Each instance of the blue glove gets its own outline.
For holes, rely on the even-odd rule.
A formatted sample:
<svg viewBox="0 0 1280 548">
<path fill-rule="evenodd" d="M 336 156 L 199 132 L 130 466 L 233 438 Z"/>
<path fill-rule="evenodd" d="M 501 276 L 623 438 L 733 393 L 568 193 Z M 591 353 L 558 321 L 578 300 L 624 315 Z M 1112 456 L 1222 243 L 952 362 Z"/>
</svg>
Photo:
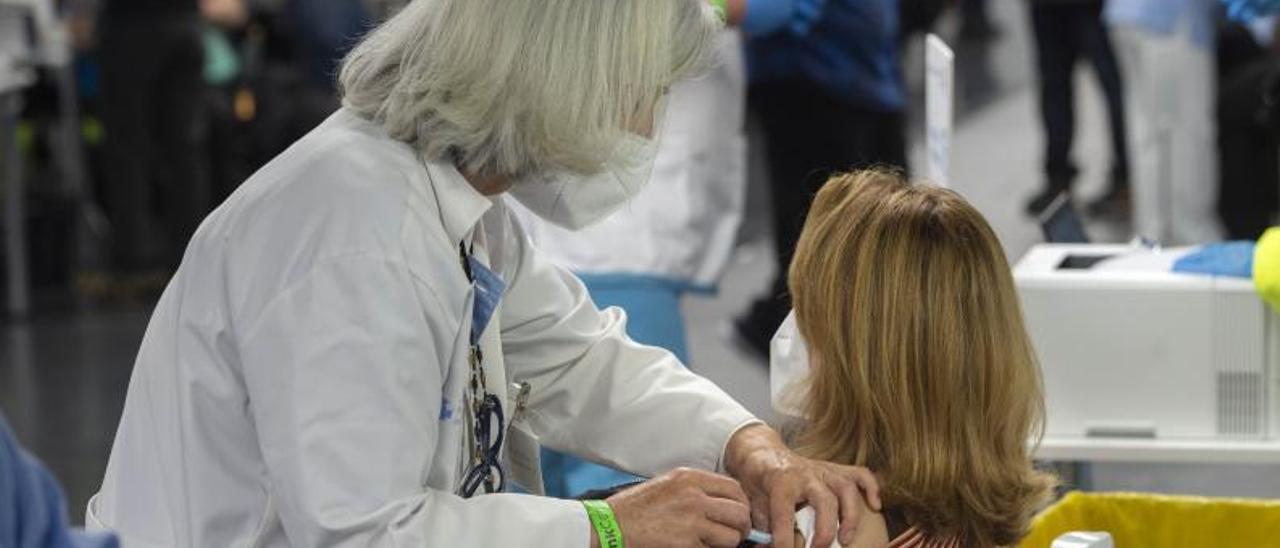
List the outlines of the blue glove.
<svg viewBox="0 0 1280 548">
<path fill-rule="evenodd" d="M 746 14 L 740 28 L 748 34 L 758 36 L 771 34 L 785 27 L 795 34 L 806 35 L 821 16 L 827 0 L 749 0 L 746 7 Z"/>
<path fill-rule="evenodd" d="M 1241 241 L 1207 245 L 1175 262 L 1173 271 L 1179 273 L 1230 277 L 1252 279 L 1254 255 L 1256 244 L 1250 241 Z"/>
<path fill-rule="evenodd" d="M 1245 22 L 1262 15 L 1268 15 L 1280 12 L 1280 0 L 1221 0 L 1228 11 L 1229 16 L 1236 21 Z"/>
</svg>

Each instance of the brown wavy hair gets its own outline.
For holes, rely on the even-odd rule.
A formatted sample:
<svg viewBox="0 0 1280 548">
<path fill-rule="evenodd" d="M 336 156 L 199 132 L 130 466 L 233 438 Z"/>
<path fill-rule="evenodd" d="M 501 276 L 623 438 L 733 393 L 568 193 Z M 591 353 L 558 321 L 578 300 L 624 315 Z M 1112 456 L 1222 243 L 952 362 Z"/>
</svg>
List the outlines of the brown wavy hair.
<svg viewBox="0 0 1280 548">
<path fill-rule="evenodd" d="M 911 524 L 938 538 L 957 538 L 966 546 L 1012 546 L 1027 533 L 1032 516 L 1047 502 L 1056 480 L 1032 467 L 1030 447 L 1042 437 L 1044 414 L 1042 382 L 1035 354 L 1025 329 L 1011 271 L 998 238 L 981 214 L 957 194 L 935 186 L 910 184 L 898 173 L 873 170 L 834 176 L 817 195 L 789 270 L 790 288 L 799 328 L 810 349 L 812 373 L 804 388 L 808 420 L 797 440 L 798 450 L 812 458 L 870 467 L 882 478 L 886 507 L 899 510 Z"/>
</svg>

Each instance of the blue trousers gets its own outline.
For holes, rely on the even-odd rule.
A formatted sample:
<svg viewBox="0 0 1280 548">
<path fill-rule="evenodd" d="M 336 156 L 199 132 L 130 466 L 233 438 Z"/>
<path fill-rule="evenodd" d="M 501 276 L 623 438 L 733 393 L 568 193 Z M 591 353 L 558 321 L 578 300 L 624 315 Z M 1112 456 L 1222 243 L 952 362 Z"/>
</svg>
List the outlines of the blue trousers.
<svg viewBox="0 0 1280 548">
<path fill-rule="evenodd" d="M 637 276 L 581 276 L 597 306 L 602 308 L 616 306 L 626 311 L 628 316 L 627 332 L 636 342 L 668 349 L 684 363 L 688 363 L 688 352 L 683 320 L 680 309 L 681 287 L 671 283 Z M 549 449 L 542 449 L 542 457 L 544 483 L 549 497 L 572 498 L 590 490 L 609 488 L 639 480 L 636 476 Z"/>
</svg>

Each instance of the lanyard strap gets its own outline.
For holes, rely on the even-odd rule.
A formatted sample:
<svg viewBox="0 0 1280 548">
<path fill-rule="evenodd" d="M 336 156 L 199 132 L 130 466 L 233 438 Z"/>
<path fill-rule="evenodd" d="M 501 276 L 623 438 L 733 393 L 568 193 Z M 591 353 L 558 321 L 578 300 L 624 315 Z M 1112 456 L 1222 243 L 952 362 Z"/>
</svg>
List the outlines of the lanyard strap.
<svg viewBox="0 0 1280 548">
<path fill-rule="evenodd" d="M 474 259 L 465 242 L 461 242 L 459 247 L 461 267 L 468 280 L 472 284 L 474 297 L 468 364 L 470 369 L 470 412 L 471 426 L 469 439 L 471 447 L 470 464 L 460 490 L 463 497 L 475 496 L 482 488 L 486 494 L 505 490 L 506 474 L 499 460 L 506 427 L 506 422 L 499 398 L 487 391 L 487 379 L 483 369 L 483 353 L 480 346 L 480 336 L 491 318 L 505 286 L 500 278 Z"/>
<path fill-rule="evenodd" d="M 475 276 L 471 266 L 471 257 L 474 246 L 472 246 L 472 250 L 468 250 L 465 241 L 459 243 L 460 259 L 461 266 L 468 282 L 475 283 Z"/>
</svg>

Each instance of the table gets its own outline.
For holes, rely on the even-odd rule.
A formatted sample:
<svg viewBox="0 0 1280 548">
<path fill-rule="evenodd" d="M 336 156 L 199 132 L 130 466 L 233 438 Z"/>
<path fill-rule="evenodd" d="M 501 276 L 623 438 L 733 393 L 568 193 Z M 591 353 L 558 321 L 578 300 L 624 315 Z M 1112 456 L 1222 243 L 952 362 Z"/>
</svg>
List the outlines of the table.
<svg viewBox="0 0 1280 548">
<path fill-rule="evenodd" d="M 1102 462 L 1144 462 L 1218 464 L 1280 464 L 1280 440 L 1250 440 L 1212 439 L 1194 440 L 1144 439 L 1081 438 L 1052 437 L 1044 439 L 1035 456 L 1039 460 L 1051 461 Z"/>
</svg>

